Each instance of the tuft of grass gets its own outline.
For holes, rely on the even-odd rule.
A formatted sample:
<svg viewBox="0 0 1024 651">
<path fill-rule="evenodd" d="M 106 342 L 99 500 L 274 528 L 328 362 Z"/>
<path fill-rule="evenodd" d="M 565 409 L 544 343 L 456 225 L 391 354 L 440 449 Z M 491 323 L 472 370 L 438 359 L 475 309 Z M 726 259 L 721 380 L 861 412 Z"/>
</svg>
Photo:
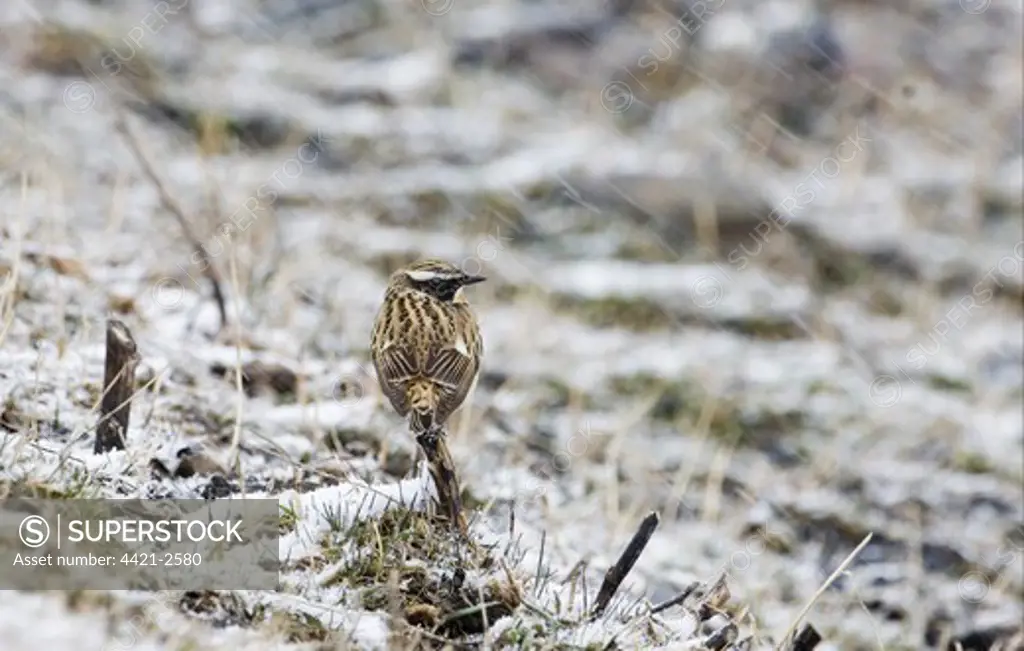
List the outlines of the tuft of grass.
<svg viewBox="0 0 1024 651">
<path fill-rule="evenodd" d="M 326 537 L 323 555 L 331 562 L 342 563 L 324 585 L 343 585 L 355 591 L 360 605 L 365 609 L 399 614 L 412 627 L 453 640 L 482 633 L 490 624 L 512 613 L 520 605 L 519 592 L 498 569 L 490 555 L 474 546 L 469 547 L 443 523 L 421 512 L 398 509 L 384 513 L 380 518 L 361 521 L 342 531 Z"/>
<path fill-rule="evenodd" d="M 61 487 L 52 485 L 40 480 L 27 478 L 0 481 L 0 499 L 17 498 L 62 500 L 85 499 L 92 497 L 94 492 L 89 475 L 82 469 L 74 467 L 65 486 Z"/>
<path fill-rule="evenodd" d="M 285 505 L 280 506 L 281 511 L 279 517 L 279 533 L 283 535 L 294 530 L 297 524 L 298 518 L 298 514 L 295 509 L 292 508 Z"/>
<path fill-rule="evenodd" d="M 937 390 L 942 391 L 964 393 L 969 393 L 972 389 L 970 383 L 964 380 L 936 374 L 930 374 L 926 380 L 929 386 Z"/>
<path fill-rule="evenodd" d="M 953 468 L 966 473 L 973 474 L 988 474 L 993 472 L 994 468 L 990 461 L 983 455 L 975 452 L 967 451 L 957 451 L 952 461 Z"/>
<path fill-rule="evenodd" d="M 666 329 L 675 323 L 661 304 L 653 300 L 643 298 L 611 296 L 599 298 L 585 298 L 563 294 L 553 296 L 555 310 L 574 316 L 593 327 L 606 328 L 619 327 L 638 332 L 646 332 Z"/>
<path fill-rule="evenodd" d="M 777 437 L 796 431 L 803 427 L 805 418 L 801 412 L 795 411 L 776 412 L 770 409 L 750 409 L 740 404 L 738 400 L 715 395 L 716 406 L 707 423 L 708 437 L 734 446 L 754 446 L 769 442 Z M 613 377 L 608 386 L 617 397 L 648 397 L 654 401 L 648 416 L 655 420 L 673 423 L 681 422 L 696 423 L 700 421 L 705 403 L 711 397 L 700 383 L 684 379 L 668 379 L 644 373 Z"/>
<path fill-rule="evenodd" d="M 741 318 L 718 318 L 703 314 L 689 314 L 682 310 L 653 299 L 640 297 L 606 296 L 599 298 L 587 298 L 566 294 L 556 294 L 553 298 L 553 308 L 562 313 L 576 318 L 591 326 L 599 328 L 621 328 L 640 333 L 662 331 L 682 325 L 712 326 L 749 337 L 771 341 L 804 339 L 806 334 L 799 324 L 784 316 L 745 316 Z"/>
<path fill-rule="evenodd" d="M 741 318 L 723 319 L 716 321 L 716 325 L 726 330 L 755 339 L 766 341 L 786 341 L 802 339 L 806 337 L 806 333 L 799 323 L 793 321 L 785 316 L 774 317 L 770 316 L 745 316 Z"/>
<path fill-rule="evenodd" d="M 325 642 L 330 637 L 331 631 L 326 627 L 315 617 L 306 613 L 296 613 L 288 611 L 274 611 L 270 617 L 270 625 L 280 631 L 284 638 L 290 643 Z"/>
</svg>

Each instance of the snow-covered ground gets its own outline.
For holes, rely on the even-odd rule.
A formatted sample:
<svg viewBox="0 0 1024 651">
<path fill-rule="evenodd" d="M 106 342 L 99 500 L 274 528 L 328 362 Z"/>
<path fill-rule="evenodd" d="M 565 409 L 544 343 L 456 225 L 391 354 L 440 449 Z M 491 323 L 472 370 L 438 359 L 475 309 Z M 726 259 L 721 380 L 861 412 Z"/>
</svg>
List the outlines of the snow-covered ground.
<svg viewBox="0 0 1024 651">
<path fill-rule="evenodd" d="M 1019 3 L 834 3 L 831 26 L 806 30 L 812 2 L 729 0 L 697 19 L 681 3 L 486 3 L 373 1 L 152 3 L 20 0 L 0 7 L 0 488 L 68 497 L 275 497 L 283 506 L 279 591 L 0 593 L 0 649 L 207 649 L 566 648 L 701 648 L 732 626 L 767 649 L 799 620 L 826 638 L 817 649 L 934 648 L 952 638 L 966 649 L 985 649 L 1024 618 L 1022 271 L 1021 23 Z M 432 488 L 403 425 L 379 396 L 367 350 L 370 326 L 389 271 L 420 256 L 442 257 L 489 277 L 468 296 L 481 317 L 486 353 L 480 384 L 449 432 L 478 549 L 468 550 L 422 513 Z M 113 316 L 129 326 L 141 355 L 126 451 L 91 452 L 103 375 L 105 321 Z M 586 620 L 605 573 L 652 510 L 660 524 L 603 618 Z M 209 281 L 174 216 L 180 208 L 219 272 L 229 324 L 222 329 Z M 177 208 L 171 210 L 128 143 L 120 115 Z M 651 613 L 695 582 L 703 587 L 680 605 Z M 837 60 L 830 38 L 843 49 L 843 77 L 820 59 Z M 268 381 L 253 364 L 287 369 Z M 724 575 L 730 598 L 708 588 Z M 251 369 L 241 387 L 234 369 Z"/>
</svg>

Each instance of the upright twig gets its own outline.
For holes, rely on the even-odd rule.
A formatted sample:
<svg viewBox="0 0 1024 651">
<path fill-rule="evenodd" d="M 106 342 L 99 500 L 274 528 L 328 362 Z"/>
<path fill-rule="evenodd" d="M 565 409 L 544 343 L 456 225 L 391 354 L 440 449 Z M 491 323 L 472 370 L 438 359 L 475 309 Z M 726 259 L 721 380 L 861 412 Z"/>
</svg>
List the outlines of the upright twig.
<svg viewBox="0 0 1024 651">
<path fill-rule="evenodd" d="M 125 449 L 125 441 L 129 424 L 136 366 L 140 359 L 137 350 L 137 346 L 127 326 L 119 320 L 112 319 L 107 322 L 106 333 L 106 350 L 104 388 L 101 405 L 101 412 L 94 443 L 94 453 L 98 454 L 115 449 Z"/>
<path fill-rule="evenodd" d="M 204 265 L 202 271 L 211 284 L 220 317 L 220 329 L 224 328 L 228 321 L 225 298 L 220 275 L 212 259 L 192 229 L 185 215 L 185 211 L 169 192 L 157 173 L 142 143 L 135 135 L 121 110 L 116 108 L 116 128 L 124 136 L 129 147 L 147 178 L 153 183 L 156 188 L 162 204 L 176 219 L 184 235 L 193 249 L 193 253 Z"/>
<path fill-rule="evenodd" d="M 437 491 L 438 499 L 450 522 L 457 527 L 462 535 L 468 539 L 468 524 L 462 511 L 459 483 L 454 463 L 445 441 L 446 433 L 442 431 L 425 433 L 417 436 L 417 440 L 427 459 L 429 469 Z"/>
<path fill-rule="evenodd" d="M 790 647 L 789 651 L 813 651 L 822 640 L 821 636 L 813 626 L 809 624 L 805 624 L 802 630 L 794 639 Z"/>
<path fill-rule="evenodd" d="M 659 523 L 659 518 L 656 512 L 651 512 L 644 519 L 616 563 L 607 570 L 596 600 L 590 619 L 594 620 L 601 616 L 626 577 L 637 561 L 648 543 Z"/>
</svg>

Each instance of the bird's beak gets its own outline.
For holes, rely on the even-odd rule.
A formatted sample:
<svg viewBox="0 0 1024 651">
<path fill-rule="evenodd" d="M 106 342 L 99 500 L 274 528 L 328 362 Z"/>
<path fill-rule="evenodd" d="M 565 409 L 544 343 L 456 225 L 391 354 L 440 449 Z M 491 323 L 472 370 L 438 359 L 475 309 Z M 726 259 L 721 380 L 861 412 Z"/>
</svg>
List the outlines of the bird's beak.
<svg viewBox="0 0 1024 651">
<path fill-rule="evenodd" d="M 485 281 L 486 277 L 482 276 L 466 275 L 463 281 L 462 285 L 470 285 Z"/>
</svg>

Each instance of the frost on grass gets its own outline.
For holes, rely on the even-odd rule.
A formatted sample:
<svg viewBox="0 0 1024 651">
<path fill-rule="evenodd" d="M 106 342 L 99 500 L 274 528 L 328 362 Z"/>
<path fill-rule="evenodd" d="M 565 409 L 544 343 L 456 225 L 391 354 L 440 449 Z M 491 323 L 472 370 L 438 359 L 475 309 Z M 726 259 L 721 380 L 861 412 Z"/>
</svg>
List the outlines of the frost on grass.
<svg viewBox="0 0 1024 651">
<path fill-rule="evenodd" d="M 320 489 L 307 493 L 286 490 L 280 497 L 282 512 L 282 526 L 287 532 L 280 542 L 280 558 L 283 563 L 299 562 L 313 553 L 325 532 L 349 529 L 357 522 L 369 518 L 377 518 L 392 508 L 423 509 L 427 499 L 433 499 L 435 494 L 432 482 L 425 478 L 426 464 L 420 464 L 421 474 L 416 478 L 392 484 L 377 485 L 349 483 Z"/>
<path fill-rule="evenodd" d="M 238 497 L 274 497 L 280 502 L 280 584 L 278 592 L 212 591 L 74 597 L 73 608 L 108 611 L 119 622 L 110 632 L 111 639 L 157 639 L 186 629 L 182 643 L 256 648 L 273 640 L 295 645 L 338 644 L 364 649 L 442 647 L 445 643 L 539 649 L 605 648 L 614 643 L 625 648 L 691 646 L 739 637 L 745 611 L 727 606 L 723 584 L 692 592 L 668 605 L 651 603 L 644 590 L 626 585 L 599 617 L 591 615 L 604 566 L 584 562 L 563 544 L 556 551 L 546 533 L 529 518 L 502 522 L 487 514 L 471 513 L 471 545 L 433 518 L 431 501 L 437 497 L 425 465 L 418 466 L 410 478 L 388 482 L 372 459 L 343 458 L 339 473 L 322 473 L 323 449 L 339 458 L 353 438 L 374 438 L 379 446 L 392 444 L 378 408 L 365 394 L 357 399 L 338 398 L 329 382 L 306 382 L 304 403 L 292 395 L 275 400 L 247 393 L 241 403 L 233 373 L 235 364 L 277 363 L 273 355 L 232 355 L 226 347 L 200 347 L 179 359 L 151 332 L 139 331 L 141 367 L 125 449 L 93 454 L 92 439 L 102 392 L 103 348 L 92 344 L 65 348 L 43 342 L 36 348 L 2 349 L 5 372 L 0 378 L 0 391 L 5 396 L 0 471 L 5 493 L 63 498 L 73 497 L 231 499 Z M 299 367 L 296 376 L 323 376 L 328 365 L 315 361 Z M 508 493 L 502 473 L 480 488 L 483 494 Z M 358 363 L 348 360 L 338 365 L 354 377 Z"/>
<path fill-rule="evenodd" d="M 112 631 L 114 638 L 137 637 L 140 641 L 179 629 L 187 619 L 189 631 L 202 631 L 202 621 L 215 626 L 206 643 L 230 643 L 246 648 L 257 643 L 258 633 L 296 644 L 342 641 L 359 649 L 385 649 L 394 640 L 410 648 L 442 645 L 448 640 L 480 645 L 485 639 L 496 648 L 604 648 L 612 639 L 625 646 L 657 646 L 721 634 L 719 628 L 701 630 L 701 605 L 675 606 L 681 613 L 652 613 L 652 605 L 633 594 L 620 598 L 597 619 L 589 616 L 597 585 L 593 571 L 574 571 L 559 580 L 545 555 L 545 534 L 524 525 L 503 530 L 481 519 L 470 530 L 475 544 L 468 545 L 432 516 L 427 504 L 436 496 L 424 463 L 413 478 L 395 482 L 349 480 L 311 490 L 267 491 L 277 470 L 250 471 L 247 483 L 264 489 L 249 491 L 248 497 L 276 496 L 280 503 L 280 556 L 283 566 L 280 588 L 276 593 L 235 591 L 139 594 L 121 600 L 80 598 L 77 607 L 137 613 Z M 147 459 L 173 456 L 183 442 L 162 427 L 132 428 L 128 450 L 91 454 L 88 412 L 69 409 L 57 437 L 54 421 L 41 421 L 29 432 L 5 432 L 0 455 L 6 492 L 49 497 L 205 497 L 212 478 L 205 474 L 173 478 L 152 474 Z M 279 423 L 291 422 L 288 414 L 279 414 Z"/>
<path fill-rule="evenodd" d="M 392 0 L 371 3 L 394 11 L 260 12 L 256 2 L 238 0 L 231 11 L 144 17 L 134 2 L 0 3 L 12 56 L 0 57 L 5 96 L 0 125 L 0 478 L 3 490 L 52 497 L 235 497 L 260 494 L 280 500 L 286 567 L 278 593 L 0 595 L 0 647 L 69 649 L 129 644 L 141 649 L 393 648 L 457 645 L 504 648 L 729 648 L 731 638 L 785 630 L 829 573 L 868 532 L 872 546 L 808 615 L 837 648 L 920 648 L 943 623 L 967 649 L 989 625 L 1021 622 L 1020 542 L 1020 137 L 1019 55 L 1019 26 L 1007 1 L 967 18 L 959 4 L 829 3 L 849 71 L 834 105 L 818 80 L 820 55 L 835 51 L 828 28 L 784 34 L 810 4 L 784 0 L 767 22 L 756 3 L 723 3 L 682 48 L 655 37 L 679 32 L 678 17 L 640 3 L 594 3 L 594 22 L 533 2 L 414 20 Z M 472 414 L 451 446 L 473 507 L 475 551 L 460 548 L 423 512 L 430 484 L 414 478 L 416 447 L 378 403 L 365 369 L 366 336 L 388 272 L 422 254 L 485 267 L 493 282 L 473 296 L 489 348 Z M 102 324 L 112 311 L 131 326 L 143 357 L 126 451 L 91 454 L 103 372 Z M 231 325 L 224 333 L 202 264 L 113 125 L 113 100 L 130 94 L 132 125 L 220 271 Z M 640 511 L 662 514 L 659 533 L 602 618 L 588 619 L 599 585 Z M 773 536 L 741 567 L 731 561 L 750 527 L 770 524 Z M 958 590 L 977 571 L 992 579 L 980 604 Z M 228 238 L 222 227 L 255 199 L 272 197 Z M 898 49 L 927 35 L 926 23 L 942 32 L 938 47 Z M 739 607 L 713 587 L 723 566 Z M 667 50 L 653 75 L 636 53 Z M 609 105 L 614 87 L 632 92 L 630 107 Z M 661 609 L 699 576 L 710 584 Z M 516 519 L 491 515 L 488 500 L 515 509 Z M 141 48 L 117 40 L 149 28 Z M 110 50 L 134 53 L 109 70 Z M 751 518 L 751 497 L 768 515 Z"/>
</svg>

